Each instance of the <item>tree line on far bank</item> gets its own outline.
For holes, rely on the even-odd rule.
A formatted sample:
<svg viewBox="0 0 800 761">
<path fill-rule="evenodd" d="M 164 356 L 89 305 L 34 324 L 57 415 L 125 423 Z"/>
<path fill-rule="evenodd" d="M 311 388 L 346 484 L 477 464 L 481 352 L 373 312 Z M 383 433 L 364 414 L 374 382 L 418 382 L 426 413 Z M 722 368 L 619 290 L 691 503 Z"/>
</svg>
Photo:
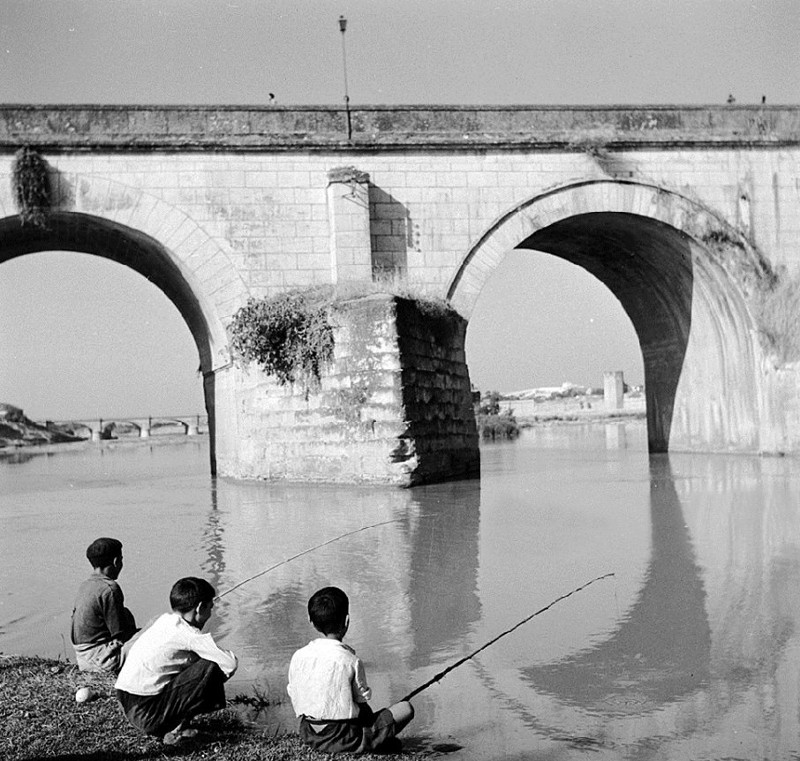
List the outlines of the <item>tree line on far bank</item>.
<svg viewBox="0 0 800 761">
<path fill-rule="evenodd" d="M 478 391 L 473 391 L 473 403 L 475 411 L 477 428 L 480 438 L 484 440 L 501 440 L 506 439 L 513 440 L 519 435 L 520 429 L 511 409 L 500 412 L 500 393 L 496 391 L 490 391 L 482 394 Z"/>
</svg>

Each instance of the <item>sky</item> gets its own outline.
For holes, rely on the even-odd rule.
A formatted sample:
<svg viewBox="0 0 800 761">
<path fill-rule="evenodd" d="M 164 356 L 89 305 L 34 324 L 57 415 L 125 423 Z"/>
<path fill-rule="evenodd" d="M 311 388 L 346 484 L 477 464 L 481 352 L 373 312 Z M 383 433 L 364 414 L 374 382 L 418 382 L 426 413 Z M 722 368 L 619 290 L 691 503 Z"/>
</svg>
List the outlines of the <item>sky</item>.
<svg viewBox="0 0 800 761">
<path fill-rule="evenodd" d="M 4 0 L 0 9 L 0 101 L 8 103 L 70 104 L 264 104 L 273 92 L 279 105 L 342 104 L 344 89 L 342 42 L 337 19 L 345 14 L 348 93 L 352 104 L 719 104 L 732 92 L 739 103 L 797 104 L 800 78 L 800 3 L 796 0 L 457 0 L 156 0 Z M 0 264 L 0 401 L 22 406 L 34 419 L 147 414 L 184 414 L 203 410 L 197 354 L 188 330 L 175 309 L 150 282 L 119 265 L 86 255 L 42 252 Z M 505 391 L 570 382 L 601 386 L 603 370 L 621 369 L 630 383 L 642 382 L 641 358 L 633 328 L 613 296 L 582 270 L 541 253 L 512 251 L 482 292 L 468 329 L 467 354 L 472 380 L 479 388 Z"/>
</svg>

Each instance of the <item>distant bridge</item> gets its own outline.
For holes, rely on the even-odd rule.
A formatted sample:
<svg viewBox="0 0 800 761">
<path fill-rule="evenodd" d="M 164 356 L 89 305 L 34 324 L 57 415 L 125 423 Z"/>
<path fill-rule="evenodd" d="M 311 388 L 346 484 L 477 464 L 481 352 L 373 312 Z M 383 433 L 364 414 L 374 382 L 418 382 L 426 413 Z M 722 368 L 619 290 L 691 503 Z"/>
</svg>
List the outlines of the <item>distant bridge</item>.
<svg viewBox="0 0 800 761">
<path fill-rule="evenodd" d="M 208 414 L 193 414 L 191 415 L 178 415 L 134 417 L 90 418 L 74 419 L 59 421 L 46 421 L 47 427 L 71 428 L 78 436 L 82 430 L 89 434 L 85 437 L 93 440 L 107 440 L 137 436 L 141 438 L 174 433 L 176 428 L 182 428 L 184 435 L 191 436 L 208 432 Z"/>
</svg>

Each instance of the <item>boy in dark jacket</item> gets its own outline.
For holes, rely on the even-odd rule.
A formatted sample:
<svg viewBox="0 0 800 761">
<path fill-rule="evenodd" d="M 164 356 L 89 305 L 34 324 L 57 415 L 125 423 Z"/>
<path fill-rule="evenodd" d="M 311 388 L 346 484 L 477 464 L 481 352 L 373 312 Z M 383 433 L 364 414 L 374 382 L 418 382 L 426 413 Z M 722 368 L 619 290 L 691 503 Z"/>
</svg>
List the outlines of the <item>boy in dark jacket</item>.
<svg viewBox="0 0 800 761">
<path fill-rule="evenodd" d="M 71 639 L 80 671 L 119 671 L 123 658 L 123 647 L 137 631 L 133 614 L 124 606 L 124 595 L 116 581 L 123 567 L 122 543 L 116 539 L 101 536 L 87 547 L 86 556 L 92 566 L 92 574 L 80 585 L 72 613 Z"/>
</svg>

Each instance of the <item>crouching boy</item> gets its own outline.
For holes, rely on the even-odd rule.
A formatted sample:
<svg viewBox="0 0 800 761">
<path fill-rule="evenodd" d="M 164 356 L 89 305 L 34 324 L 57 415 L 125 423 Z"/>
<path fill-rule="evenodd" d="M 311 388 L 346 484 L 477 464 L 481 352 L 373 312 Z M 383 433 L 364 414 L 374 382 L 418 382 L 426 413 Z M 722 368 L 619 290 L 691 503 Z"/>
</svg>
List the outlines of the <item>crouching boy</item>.
<svg viewBox="0 0 800 761">
<path fill-rule="evenodd" d="M 190 577 L 177 580 L 170 593 L 171 613 L 161 615 L 133 642 L 115 685 L 117 696 L 130 723 L 146 734 L 162 737 L 165 744 L 175 744 L 198 733 L 187 725 L 193 717 L 225 707 L 224 683 L 235 671 L 239 662 L 234 654 L 218 647 L 210 633 L 200 633 L 210 616 L 214 605 L 215 589 L 204 579 Z"/>
<path fill-rule="evenodd" d="M 363 664 L 353 649 L 341 643 L 349 627 L 349 599 L 343 591 L 335 587 L 326 587 L 315 593 L 307 603 L 310 622 L 322 635 L 294 653 L 290 663 L 288 690 L 294 710 L 299 719 L 299 734 L 302 741 L 312 748 L 328 753 L 349 752 L 359 753 L 381 749 L 389 750 L 400 743 L 392 738 L 413 719 L 414 710 L 410 703 L 404 701 L 373 713 L 368 704 L 371 694 L 366 678 Z"/>
</svg>

